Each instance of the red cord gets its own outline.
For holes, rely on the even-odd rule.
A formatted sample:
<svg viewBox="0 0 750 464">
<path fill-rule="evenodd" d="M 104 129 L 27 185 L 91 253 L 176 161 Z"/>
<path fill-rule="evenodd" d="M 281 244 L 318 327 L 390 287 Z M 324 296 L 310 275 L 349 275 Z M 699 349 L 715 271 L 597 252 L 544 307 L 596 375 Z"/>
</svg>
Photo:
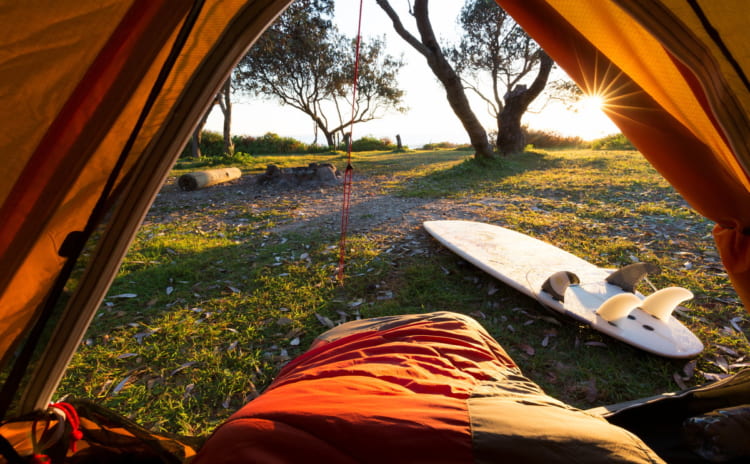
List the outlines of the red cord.
<svg viewBox="0 0 750 464">
<path fill-rule="evenodd" d="M 71 404 L 63 402 L 50 404 L 50 408 L 56 408 L 61 410 L 65 413 L 66 419 L 72 427 L 70 445 L 70 451 L 74 453 L 76 452 L 76 443 L 83 438 L 83 434 L 80 429 L 80 419 L 75 409 Z"/>
<path fill-rule="evenodd" d="M 339 248 L 340 253 L 337 278 L 340 284 L 343 284 L 344 278 L 344 273 L 346 249 L 346 243 L 352 187 L 353 169 L 351 162 L 351 154 L 353 138 L 353 128 L 355 113 L 355 107 L 360 55 L 361 29 L 363 4 L 363 0 L 360 0 L 357 39 L 356 44 L 352 99 L 352 107 L 349 134 L 347 148 L 347 166 L 344 173 L 343 186 L 343 205 L 342 210 L 341 233 Z"/>
</svg>

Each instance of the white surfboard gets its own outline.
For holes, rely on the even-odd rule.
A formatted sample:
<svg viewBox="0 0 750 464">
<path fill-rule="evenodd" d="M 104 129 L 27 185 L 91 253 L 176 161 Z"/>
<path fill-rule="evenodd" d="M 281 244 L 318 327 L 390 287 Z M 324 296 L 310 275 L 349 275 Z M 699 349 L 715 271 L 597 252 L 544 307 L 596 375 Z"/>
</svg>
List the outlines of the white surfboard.
<svg viewBox="0 0 750 464">
<path fill-rule="evenodd" d="M 692 358 L 703 350 L 703 344 L 694 334 L 671 314 L 682 301 L 692 298 L 692 293 L 684 288 L 674 287 L 662 289 L 647 297 L 636 291 L 626 291 L 621 284 L 616 285 L 606 282 L 615 270 L 601 268 L 543 241 L 499 226 L 469 221 L 447 220 L 425 222 L 424 227 L 434 237 L 450 250 L 487 273 L 555 310 L 573 317 L 610 336 L 651 353 L 672 358 Z"/>
</svg>

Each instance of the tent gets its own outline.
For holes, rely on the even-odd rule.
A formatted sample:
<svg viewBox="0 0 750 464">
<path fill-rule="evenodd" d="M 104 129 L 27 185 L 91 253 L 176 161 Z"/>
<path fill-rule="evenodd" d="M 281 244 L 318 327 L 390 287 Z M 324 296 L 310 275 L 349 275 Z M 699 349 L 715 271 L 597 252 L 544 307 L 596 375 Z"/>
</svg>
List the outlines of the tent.
<svg viewBox="0 0 750 464">
<path fill-rule="evenodd" d="M 82 0 L 58 2 L 32 0 L 5 3 L 0 11 L 3 32 L 0 59 L 0 87 L 4 100 L 0 141 L 4 154 L 0 187 L 0 257 L 0 357 L 3 367 L 0 412 L 6 418 L 45 408 L 107 290 L 138 227 L 188 137 L 236 62 L 291 0 Z M 620 129 L 696 210 L 716 223 L 714 237 L 731 280 L 745 305 L 750 304 L 750 141 L 750 82 L 746 71 L 750 62 L 746 6 L 743 0 L 497 0 L 584 90 L 605 93 L 610 101 L 607 112 Z"/>
</svg>

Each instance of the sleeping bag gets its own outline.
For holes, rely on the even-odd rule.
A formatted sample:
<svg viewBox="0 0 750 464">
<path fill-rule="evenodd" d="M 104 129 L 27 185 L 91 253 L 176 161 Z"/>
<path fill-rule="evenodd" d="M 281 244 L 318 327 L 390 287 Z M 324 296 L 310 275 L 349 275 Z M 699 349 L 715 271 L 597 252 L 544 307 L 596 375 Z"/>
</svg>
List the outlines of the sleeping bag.
<svg viewBox="0 0 750 464">
<path fill-rule="evenodd" d="M 601 418 L 568 405 L 545 394 L 539 386 L 523 376 L 518 366 L 478 322 L 467 316 L 448 312 L 384 317 L 346 323 L 319 336 L 308 351 L 288 364 L 264 393 L 243 407 L 219 427 L 202 447 L 193 464 L 224 463 L 284 463 L 307 462 L 346 463 L 483 463 L 498 462 L 653 463 L 664 462 L 635 435 Z"/>
</svg>

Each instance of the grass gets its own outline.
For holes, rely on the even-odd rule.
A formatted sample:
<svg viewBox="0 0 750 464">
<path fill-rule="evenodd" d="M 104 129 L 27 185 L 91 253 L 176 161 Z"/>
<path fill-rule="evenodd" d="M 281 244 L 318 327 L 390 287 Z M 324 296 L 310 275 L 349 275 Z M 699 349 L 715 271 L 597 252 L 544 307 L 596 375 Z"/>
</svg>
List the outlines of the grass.
<svg viewBox="0 0 750 464">
<path fill-rule="evenodd" d="M 342 287 L 333 279 L 338 259 L 338 235 L 325 229 L 280 234 L 272 228 L 294 221 L 299 201 L 281 198 L 247 200 L 244 196 L 205 197 L 186 210 L 184 205 L 157 200 L 142 227 L 106 299 L 58 392 L 93 398 L 153 429 L 202 436 L 265 388 L 287 361 L 305 351 L 315 336 L 334 324 L 360 317 L 446 310 L 468 313 L 480 321 L 518 363 L 525 374 L 557 398 L 583 408 L 638 398 L 712 380 L 743 367 L 750 349 L 744 331 L 748 317 L 729 284 L 710 236 L 711 224 L 694 212 L 637 152 L 603 152 L 581 151 L 534 152 L 484 165 L 470 159 L 470 151 L 360 152 L 353 159 L 358 175 L 378 179 L 380 193 L 408 198 L 447 199 L 478 220 L 504 225 L 555 244 L 600 266 L 615 267 L 639 260 L 656 262 L 664 272 L 651 280 L 658 287 L 680 285 L 692 289 L 696 296 L 680 319 L 704 341 L 707 349 L 694 361 L 668 360 L 644 353 L 552 313 L 465 263 L 422 233 L 402 241 L 374 231 L 352 233 L 348 239 L 346 284 Z M 241 167 L 247 174 L 260 172 L 270 163 L 287 166 L 329 161 L 343 169 L 342 154 L 268 157 L 248 160 Z M 197 167 L 184 161 L 172 172 L 176 176 Z M 352 211 L 353 215 L 369 216 L 368 211 Z"/>
</svg>

